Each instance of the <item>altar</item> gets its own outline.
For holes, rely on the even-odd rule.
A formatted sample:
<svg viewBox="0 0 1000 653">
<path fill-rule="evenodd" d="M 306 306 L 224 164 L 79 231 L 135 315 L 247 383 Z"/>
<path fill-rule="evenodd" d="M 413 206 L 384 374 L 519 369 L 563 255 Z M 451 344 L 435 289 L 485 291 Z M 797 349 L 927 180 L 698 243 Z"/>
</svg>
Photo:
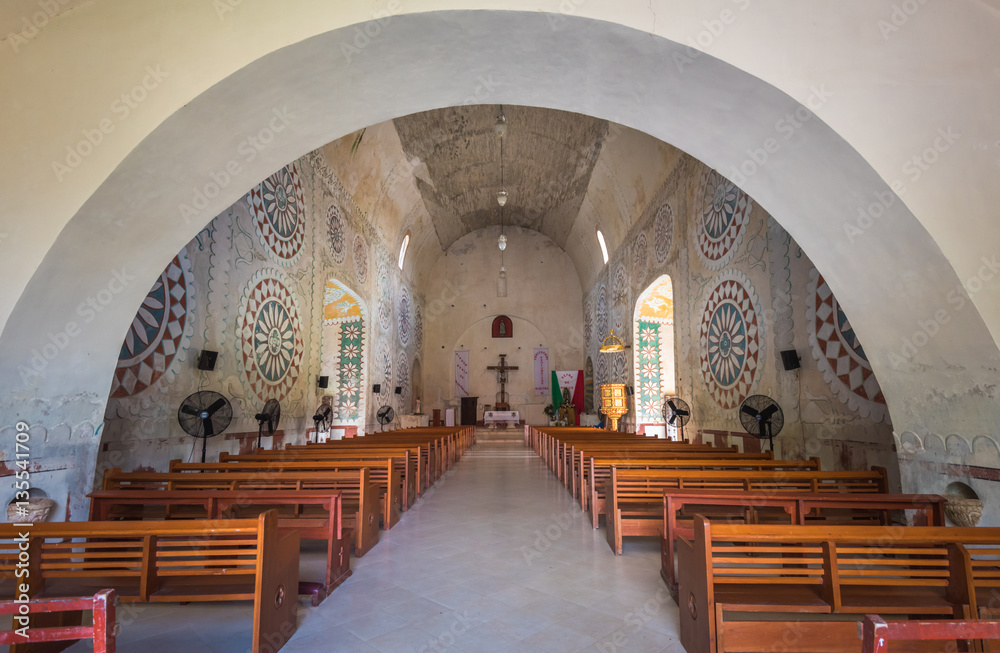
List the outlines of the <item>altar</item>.
<svg viewBox="0 0 1000 653">
<path fill-rule="evenodd" d="M 502 428 L 507 428 L 509 422 L 515 425 L 520 423 L 519 411 L 491 411 L 484 412 L 484 425 L 488 426 L 492 425 L 496 429 L 498 425 L 502 425 Z"/>
<path fill-rule="evenodd" d="M 400 424 L 400 428 L 405 429 L 423 427 L 427 427 L 429 423 L 429 418 L 427 415 L 417 414 L 405 415 L 398 415 L 398 417 Z"/>
</svg>

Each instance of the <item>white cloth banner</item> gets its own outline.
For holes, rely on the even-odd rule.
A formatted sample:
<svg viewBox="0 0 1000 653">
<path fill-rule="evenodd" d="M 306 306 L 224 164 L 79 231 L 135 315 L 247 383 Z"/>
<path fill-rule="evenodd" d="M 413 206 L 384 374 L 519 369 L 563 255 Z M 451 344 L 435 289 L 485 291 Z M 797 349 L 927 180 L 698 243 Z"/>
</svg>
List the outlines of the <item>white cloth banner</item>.
<svg viewBox="0 0 1000 653">
<path fill-rule="evenodd" d="M 468 387 L 469 389 L 469 350 L 456 350 L 455 355 L 455 397 L 464 397 L 469 396 Z"/>
<path fill-rule="evenodd" d="M 579 374 L 579 370 L 575 370 L 571 371 L 556 371 L 557 378 L 561 391 L 565 391 L 568 387 L 570 394 L 571 399 L 575 390 Z"/>
<path fill-rule="evenodd" d="M 550 383 L 551 375 L 550 373 L 548 348 L 535 348 L 534 353 L 533 364 L 535 395 L 547 395 L 551 392 Z"/>
</svg>

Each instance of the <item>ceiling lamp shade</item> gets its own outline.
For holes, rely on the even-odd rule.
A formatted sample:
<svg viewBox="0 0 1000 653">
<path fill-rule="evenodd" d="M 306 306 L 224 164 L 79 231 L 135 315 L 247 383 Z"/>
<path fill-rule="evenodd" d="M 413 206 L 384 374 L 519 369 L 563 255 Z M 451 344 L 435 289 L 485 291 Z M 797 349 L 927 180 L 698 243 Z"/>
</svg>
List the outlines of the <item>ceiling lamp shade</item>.
<svg viewBox="0 0 1000 653">
<path fill-rule="evenodd" d="M 498 246 L 501 251 L 505 250 L 507 242 L 507 237 L 503 234 L 501 234 L 498 239 Z"/>
<path fill-rule="evenodd" d="M 497 201 L 500 207 L 504 207 L 507 202 L 508 197 L 508 193 L 505 188 L 501 188 L 497 193 Z"/>
</svg>

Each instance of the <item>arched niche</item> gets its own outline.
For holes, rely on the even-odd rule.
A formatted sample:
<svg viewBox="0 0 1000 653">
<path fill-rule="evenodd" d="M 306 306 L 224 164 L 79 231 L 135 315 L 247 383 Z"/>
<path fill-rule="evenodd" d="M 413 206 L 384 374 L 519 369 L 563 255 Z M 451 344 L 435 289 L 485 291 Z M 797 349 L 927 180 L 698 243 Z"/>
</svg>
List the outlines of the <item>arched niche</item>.
<svg viewBox="0 0 1000 653">
<path fill-rule="evenodd" d="M 634 402 L 637 428 L 662 424 L 662 405 L 664 395 L 675 395 L 674 318 L 674 296 L 672 280 L 669 275 L 662 275 L 642 292 L 636 302 L 633 317 L 633 342 Z"/>
<path fill-rule="evenodd" d="M 329 385 L 322 393 L 328 397 L 335 414 L 334 425 L 357 425 L 360 434 L 364 427 L 368 364 L 369 316 L 367 306 L 361 297 L 341 281 L 332 278 L 327 281 L 324 291 L 322 342 L 322 375 L 329 376 Z"/>
</svg>

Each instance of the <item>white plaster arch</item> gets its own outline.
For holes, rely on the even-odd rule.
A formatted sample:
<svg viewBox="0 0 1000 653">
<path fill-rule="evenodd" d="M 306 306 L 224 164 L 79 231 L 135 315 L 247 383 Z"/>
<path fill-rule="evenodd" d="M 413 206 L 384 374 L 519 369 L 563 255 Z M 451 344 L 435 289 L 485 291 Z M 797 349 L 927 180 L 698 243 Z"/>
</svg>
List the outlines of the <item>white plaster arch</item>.
<svg viewBox="0 0 1000 653">
<path fill-rule="evenodd" d="M 558 15 L 559 29 L 553 29 L 552 15 L 534 11 L 435 11 L 394 16 L 356 57 L 346 60 L 341 46 L 356 36 L 350 21 L 365 20 L 366 7 L 352 6 L 342 19 L 317 21 L 317 29 L 337 23 L 345 26 L 312 35 L 278 25 L 282 36 L 257 50 L 243 44 L 242 61 L 227 58 L 228 70 L 198 68 L 201 59 L 212 59 L 214 43 L 192 48 L 171 75 L 197 74 L 196 87 L 208 89 L 187 101 L 173 94 L 147 99 L 153 123 L 137 124 L 119 158 L 80 172 L 67 187 L 67 199 L 12 260 L 24 259 L 23 269 L 13 270 L 2 308 L 7 318 L 0 341 L 0 393 L 5 420 L 96 422 L 103 406 L 122 333 L 152 279 L 203 225 L 266 175 L 287 162 L 356 129 L 401 115 L 473 101 L 557 108 L 612 120 L 665 140 L 727 174 L 775 134 L 776 121 L 804 105 L 764 79 L 684 45 L 680 33 L 671 41 L 612 21 Z M 972 436 L 989 432 L 1000 418 L 1000 408 L 989 394 L 1000 358 L 988 326 L 1000 326 L 1000 316 L 989 313 L 987 325 L 973 303 L 946 303 L 961 279 L 939 245 L 895 194 L 886 181 L 843 136 L 816 117 L 801 124 L 785 148 L 742 182 L 742 187 L 772 214 L 807 251 L 849 313 L 881 383 L 897 428 L 923 432 L 957 429 Z M 15 373 L 31 366 L 32 352 L 73 323 L 67 346 L 36 375 Z M 881 197 L 891 200 L 871 228 L 851 243 L 842 226 Z M 939 308 L 950 318 L 906 359 L 904 345 Z M 92 23 L 66 19 L 39 40 L 84 34 Z M 280 126 L 280 133 L 250 159 L 240 152 L 248 139 Z M 191 220 L 178 209 L 215 183 L 220 187 Z M 86 322 L 79 306 L 107 291 L 111 298 Z M 982 292 L 974 300 L 992 308 L 994 293 Z M 790 83 L 786 85 L 805 103 L 810 93 Z M 222 173 L 234 160 L 239 170 L 222 183 Z M 759 69 L 760 60 L 747 54 L 746 68 Z M 18 199 L 13 217 L 30 217 Z M 132 15 L 117 2 L 123 23 Z M 621 21 L 635 23 L 633 6 Z M 681 71 L 676 57 L 691 59 Z"/>
</svg>

